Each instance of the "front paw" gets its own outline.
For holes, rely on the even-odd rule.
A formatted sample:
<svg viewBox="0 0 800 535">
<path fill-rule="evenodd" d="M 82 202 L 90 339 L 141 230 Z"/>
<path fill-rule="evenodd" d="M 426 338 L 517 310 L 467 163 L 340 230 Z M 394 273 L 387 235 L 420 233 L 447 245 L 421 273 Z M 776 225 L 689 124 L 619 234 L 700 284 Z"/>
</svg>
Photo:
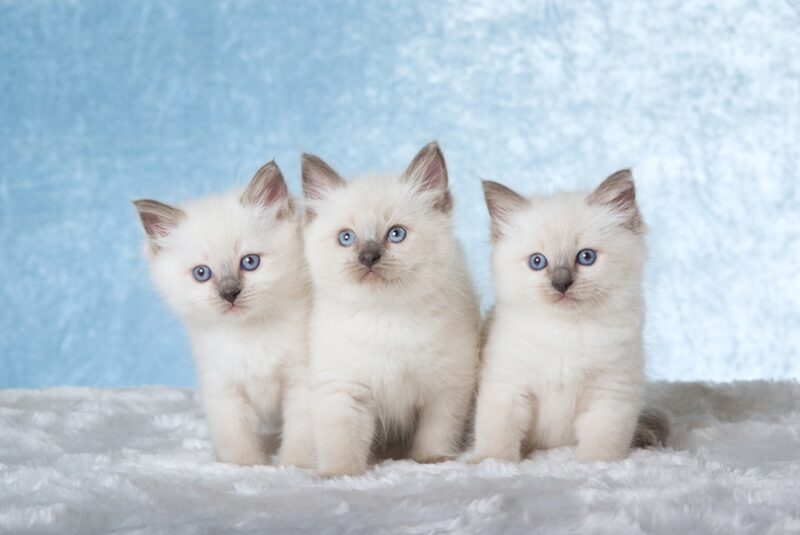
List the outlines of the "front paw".
<svg viewBox="0 0 800 535">
<path fill-rule="evenodd" d="M 453 460 L 457 457 L 452 454 L 426 454 L 412 454 L 411 457 L 415 462 L 422 464 L 432 464 L 445 462 Z"/>
<path fill-rule="evenodd" d="M 367 471 L 368 467 L 367 460 L 339 458 L 340 459 L 320 460 L 316 474 L 323 478 L 332 478 L 346 476 L 355 476 L 363 474 Z"/>
<path fill-rule="evenodd" d="M 289 466 L 304 469 L 312 469 L 315 465 L 313 455 L 309 452 L 294 452 L 282 452 L 280 456 L 280 464 L 283 466 Z"/>
<path fill-rule="evenodd" d="M 265 452 L 256 450 L 242 450 L 238 451 L 221 451 L 217 453 L 217 458 L 219 462 L 244 466 L 252 466 L 268 464 L 269 461 L 268 456 Z"/>
<path fill-rule="evenodd" d="M 350 476 L 356 476 L 364 474 L 367 471 L 366 466 L 362 467 L 350 466 L 327 466 L 325 467 L 321 467 L 316 471 L 316 475 L 321 478 L 326 479 Z"/>
<path fill-rule="evenodd" d="M 473 452 L 466 457 L 465 462 L 472 464 L 478 464 L 488 459 L 492 459 L 504 462 L 520 462 L 520 455 L 515 456 L 510 453 L 495 453 Z"/>
<path fill-rule="evenodd" d="M 628 454 L 628 448 L 605 447 L 594 445 L 583 446 L 579 445 L 576 451 L 576 458 L 581 462 L 587 463 L 592 462 L 610 462 L 624 459 Z"/>
</svg>

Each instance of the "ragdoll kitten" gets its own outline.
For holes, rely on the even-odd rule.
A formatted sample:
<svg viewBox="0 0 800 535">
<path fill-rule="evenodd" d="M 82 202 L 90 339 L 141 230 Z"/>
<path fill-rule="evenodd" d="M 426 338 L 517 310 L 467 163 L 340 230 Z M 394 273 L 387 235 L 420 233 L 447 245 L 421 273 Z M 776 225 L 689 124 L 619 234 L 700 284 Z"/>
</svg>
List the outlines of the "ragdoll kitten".
<svg viewBox="0 0 800 535">
<path fill-rule="evenodd" d="M 647 255 L 644 224 L 638 210 L 632 174 L 625 169 L 610 176 L 593 193 L 564 193 L 530 200 L 495 182 L 484 182 L 484 191 L 491 218 L 493 274 L 497 303 L 487 328 L 477 406 L 473 460 L 491 457 L 515 461 L 527 450 L 577 445 L 577 458 L 587 461 L 620 459 L 628 454 L 643 406 L 644 372 L 642 329 L 644 320 L 643 269 Z M 637 445 L 648 445 L 667 431 L 659 412 L 647 411 L 637 432 Z"/>
<path fill-rule="evenodd" d="M 314 290 L 314 304 L 310 328 L 312 408 L 319 474 L 326 476 L 358 474 L 366 471 L 373 442 L 384 436 L 412 432 L 409 456 L 419 462 L 434 462 L 455 457 L 477 379 L 479 308 L 463 254 L 452 229 L 452 206 L 444 157 L 436 144 L 432 142 L 419 152 L 403 175 L 396 177 L 370 177 L 347 182 L 316 156 L 303 155 L 302 178 L 307 202 L 306 249 Z"/>
<path fill-rule="evenodd" d="M 233 193 L 194 201 L 178 208 L 148 199 L 134 202 L 148 237 L 146 248 L 152 278 L 165 299 L 181 318 L 189 334 L 199 378 L 199 382 L 214 449 L 219 461 L 246 465 L 267 463 L 271 449 L 268 438 L 274 442 L 282 420 L 281 460 L 289 465 L 312 466 L 312 438 L 308 423 L 303 377 L 307 363 L 307 343 L 306 332 L 310 300 L 299 218 L 295 215 L 281 171 L 273 161 L 258 170 L 244 193 Z"/>
</svg>

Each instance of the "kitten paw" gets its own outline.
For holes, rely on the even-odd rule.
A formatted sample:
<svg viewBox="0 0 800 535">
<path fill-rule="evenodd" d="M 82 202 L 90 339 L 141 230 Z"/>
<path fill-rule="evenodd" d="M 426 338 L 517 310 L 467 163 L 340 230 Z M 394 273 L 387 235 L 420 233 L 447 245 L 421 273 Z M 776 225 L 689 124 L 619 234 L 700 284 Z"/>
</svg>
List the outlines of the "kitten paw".
<svg viewBox="0 0 800 535">
<path fill-rule="evenodd" d="M 302 469 L 314 469 L 314 461 L 313 456 L 300 454 L 282 454 L 280 457 L 280 465 L 294 467 Z"/>
<path fill-rule="evenodd" d="M 323 479 L 330 479 L 348 476 L 356 476 L 364 474 L 367 470 L 365 466 L 365 468 L 350 467 L 340 466 L 338 467 L 324 467 L 317 470 L 316 475 Z"/>
<path fill-rule="evenodd" d="M 231 453 L 221 454 L 217 456 L 218 461 L 227 464 L 234 464 L 242 466 L 253 466 L 269 464 L 268 456 L 262 452 L 241 452 L 237 453 Z"/>
<path fill-rule="evenodd" d="M 579 447 L 576 452 L 576 458 L 581 462 L 587 463 L 592 462 L 610 462 L 624 459 L 628 453 L 627 451 L 621 451 L 613 449 L 589 448 L 581 448 Z"/>
<path fill-rule="evenodd" d="M 512 462 L 510 463 L 518 462 L 521 460 L 519 456 L 515 457 L 513 455 L 491 454 L 481 454 L 473 453 L 468 455 L 468 457 L 464 460 L 469 464 L 478 464 L 488 459 L 493 459 L 498 461 L 507 462 Z"/>
<path fill-rule="evenodd" d="M 416 462 L 422 464 L 434 464 L 454 460 L 456 456 L 451 454 L 427 454 L 425 455 L 412 455 L 412 459 Z"/>
</svg>

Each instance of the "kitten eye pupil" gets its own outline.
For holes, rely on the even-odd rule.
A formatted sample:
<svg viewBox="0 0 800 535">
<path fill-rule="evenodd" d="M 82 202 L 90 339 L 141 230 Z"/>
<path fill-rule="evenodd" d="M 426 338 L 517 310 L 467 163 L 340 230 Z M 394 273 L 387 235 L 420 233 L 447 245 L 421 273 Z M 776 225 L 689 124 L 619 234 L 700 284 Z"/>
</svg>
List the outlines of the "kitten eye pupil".
<svg viewBox="0 0 800 535">
<path fill-rule="evenodd" d="M 577 260 L 578 264 L 586 266 L 590 266 L 595 262 L 597 257 L 597 253 L 595 250 L 586 248 L 578 252 Z"/>
<path fill-rule="evenodd" d="M 539 253 L 535 253 L 529 257 L 529 262 L 528 260 L 529 265 L 532 269 L 537 271 L 543 269 L 547 266 L 547 259 L 543 254 Z"/>
<path fill-rule="evenodd" d="M 340 245 L 344 247 L 348 247 L 354 244 L 356 240 L 356 237 L 354 232 L 348 229 L 340 231 L 338 235 L 338 241 Z"/>
<path fill-rule="evenodd" d="M 396 243 L 400 243 L 406 238 L 407 234 L 407 230 L 403 227 L 398 225 L 391 228 L 388 233 L 386 238 L 391 242 Z"/>
<path fill-rule="evenodd" d="M 260 256 L 255 254 L 248 254 L 241 258 L 240 264 L 241 268 L 247 271 L 253 271 L 259 267 L 260 263 Z"/>
<path fill-rule="evenodd" d="M 200 265 L 193 268 L 192 273 L 193 277 L 199 282 L 205 282 L 210 279 L 212 274 L 211 270 L 208 266 Z"/>
</svg>

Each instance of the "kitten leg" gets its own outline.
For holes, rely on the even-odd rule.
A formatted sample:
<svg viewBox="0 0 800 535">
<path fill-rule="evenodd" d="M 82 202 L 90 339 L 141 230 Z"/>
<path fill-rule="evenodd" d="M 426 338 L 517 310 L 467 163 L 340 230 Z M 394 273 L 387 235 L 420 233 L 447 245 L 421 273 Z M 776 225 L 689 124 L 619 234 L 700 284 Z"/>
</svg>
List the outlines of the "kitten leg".
<svg viewBox="0 0 800 535">
<path fill-rule="evenodd" d="M 471 459 L 473 463 L 488 458 L 493 458 L 515 462 L 521 459 L 522 442 L 533 422 L 534 403 L 530 396 L 523 389 L 508 383 L 486 382 L 481 384 L 478 398 L 475 428 L 475 445 Z"/>
<path fill-rule="evenodd" d="M 288 387 L 284 401 L 282 438 L 280 453 L 280 462 L 285 465 L 291 465 L 303 468 L 312 468 L 314 463 L 313 440 L 313 430 L 310 416 L 308 390 L 304 384 Z"/>
<path fill-rule="evenodd" d="M 375 417 L 371 404 L 371 394 L 365 386 L 352 383 L 339 382 L 326 384 L 317 388 L 312 398 L 314 419 L 314 438 L 318 459 L 318 474 L 325 477 L 361 474 L 367 470 L 370 448 L 376 429 Z"/>
<path fill-rule="evenodd" d="M 410 455 L 412 459 L 420 463 L 440 462 L 454 458 L 458 453 L 458 445 L 462 435 L 469 408 L 469 399 L 472 393 L 471 387 L 464 392 L 452 393 L 440 393 L 435 400 L 423 405 L 420 410 Z"/>
<path fill-rule="evenodd" d="M 585 462 L 618 460 L 624 458 L 628 455 L 640 410 L 640 404 L 637 399 L 614 398 L 605 397 L 593 400 L 585 411 L 578 416 L 575 423 L 575 430 L 578 442 L 576 453 L 578 459 Z"/>
<path fill-rule="evenodd" d="M 244 398 L 236 391 L 229 392 L 217 392 L 204 396 L 205 412 L 214 449 L 218 460 L 222 462 L 244 465 L 251 465 L 264 464 L 268 462 L 268 457 L 258 433 L 258 418 L 253 409 L 247 405 Z"/>
</svg>

